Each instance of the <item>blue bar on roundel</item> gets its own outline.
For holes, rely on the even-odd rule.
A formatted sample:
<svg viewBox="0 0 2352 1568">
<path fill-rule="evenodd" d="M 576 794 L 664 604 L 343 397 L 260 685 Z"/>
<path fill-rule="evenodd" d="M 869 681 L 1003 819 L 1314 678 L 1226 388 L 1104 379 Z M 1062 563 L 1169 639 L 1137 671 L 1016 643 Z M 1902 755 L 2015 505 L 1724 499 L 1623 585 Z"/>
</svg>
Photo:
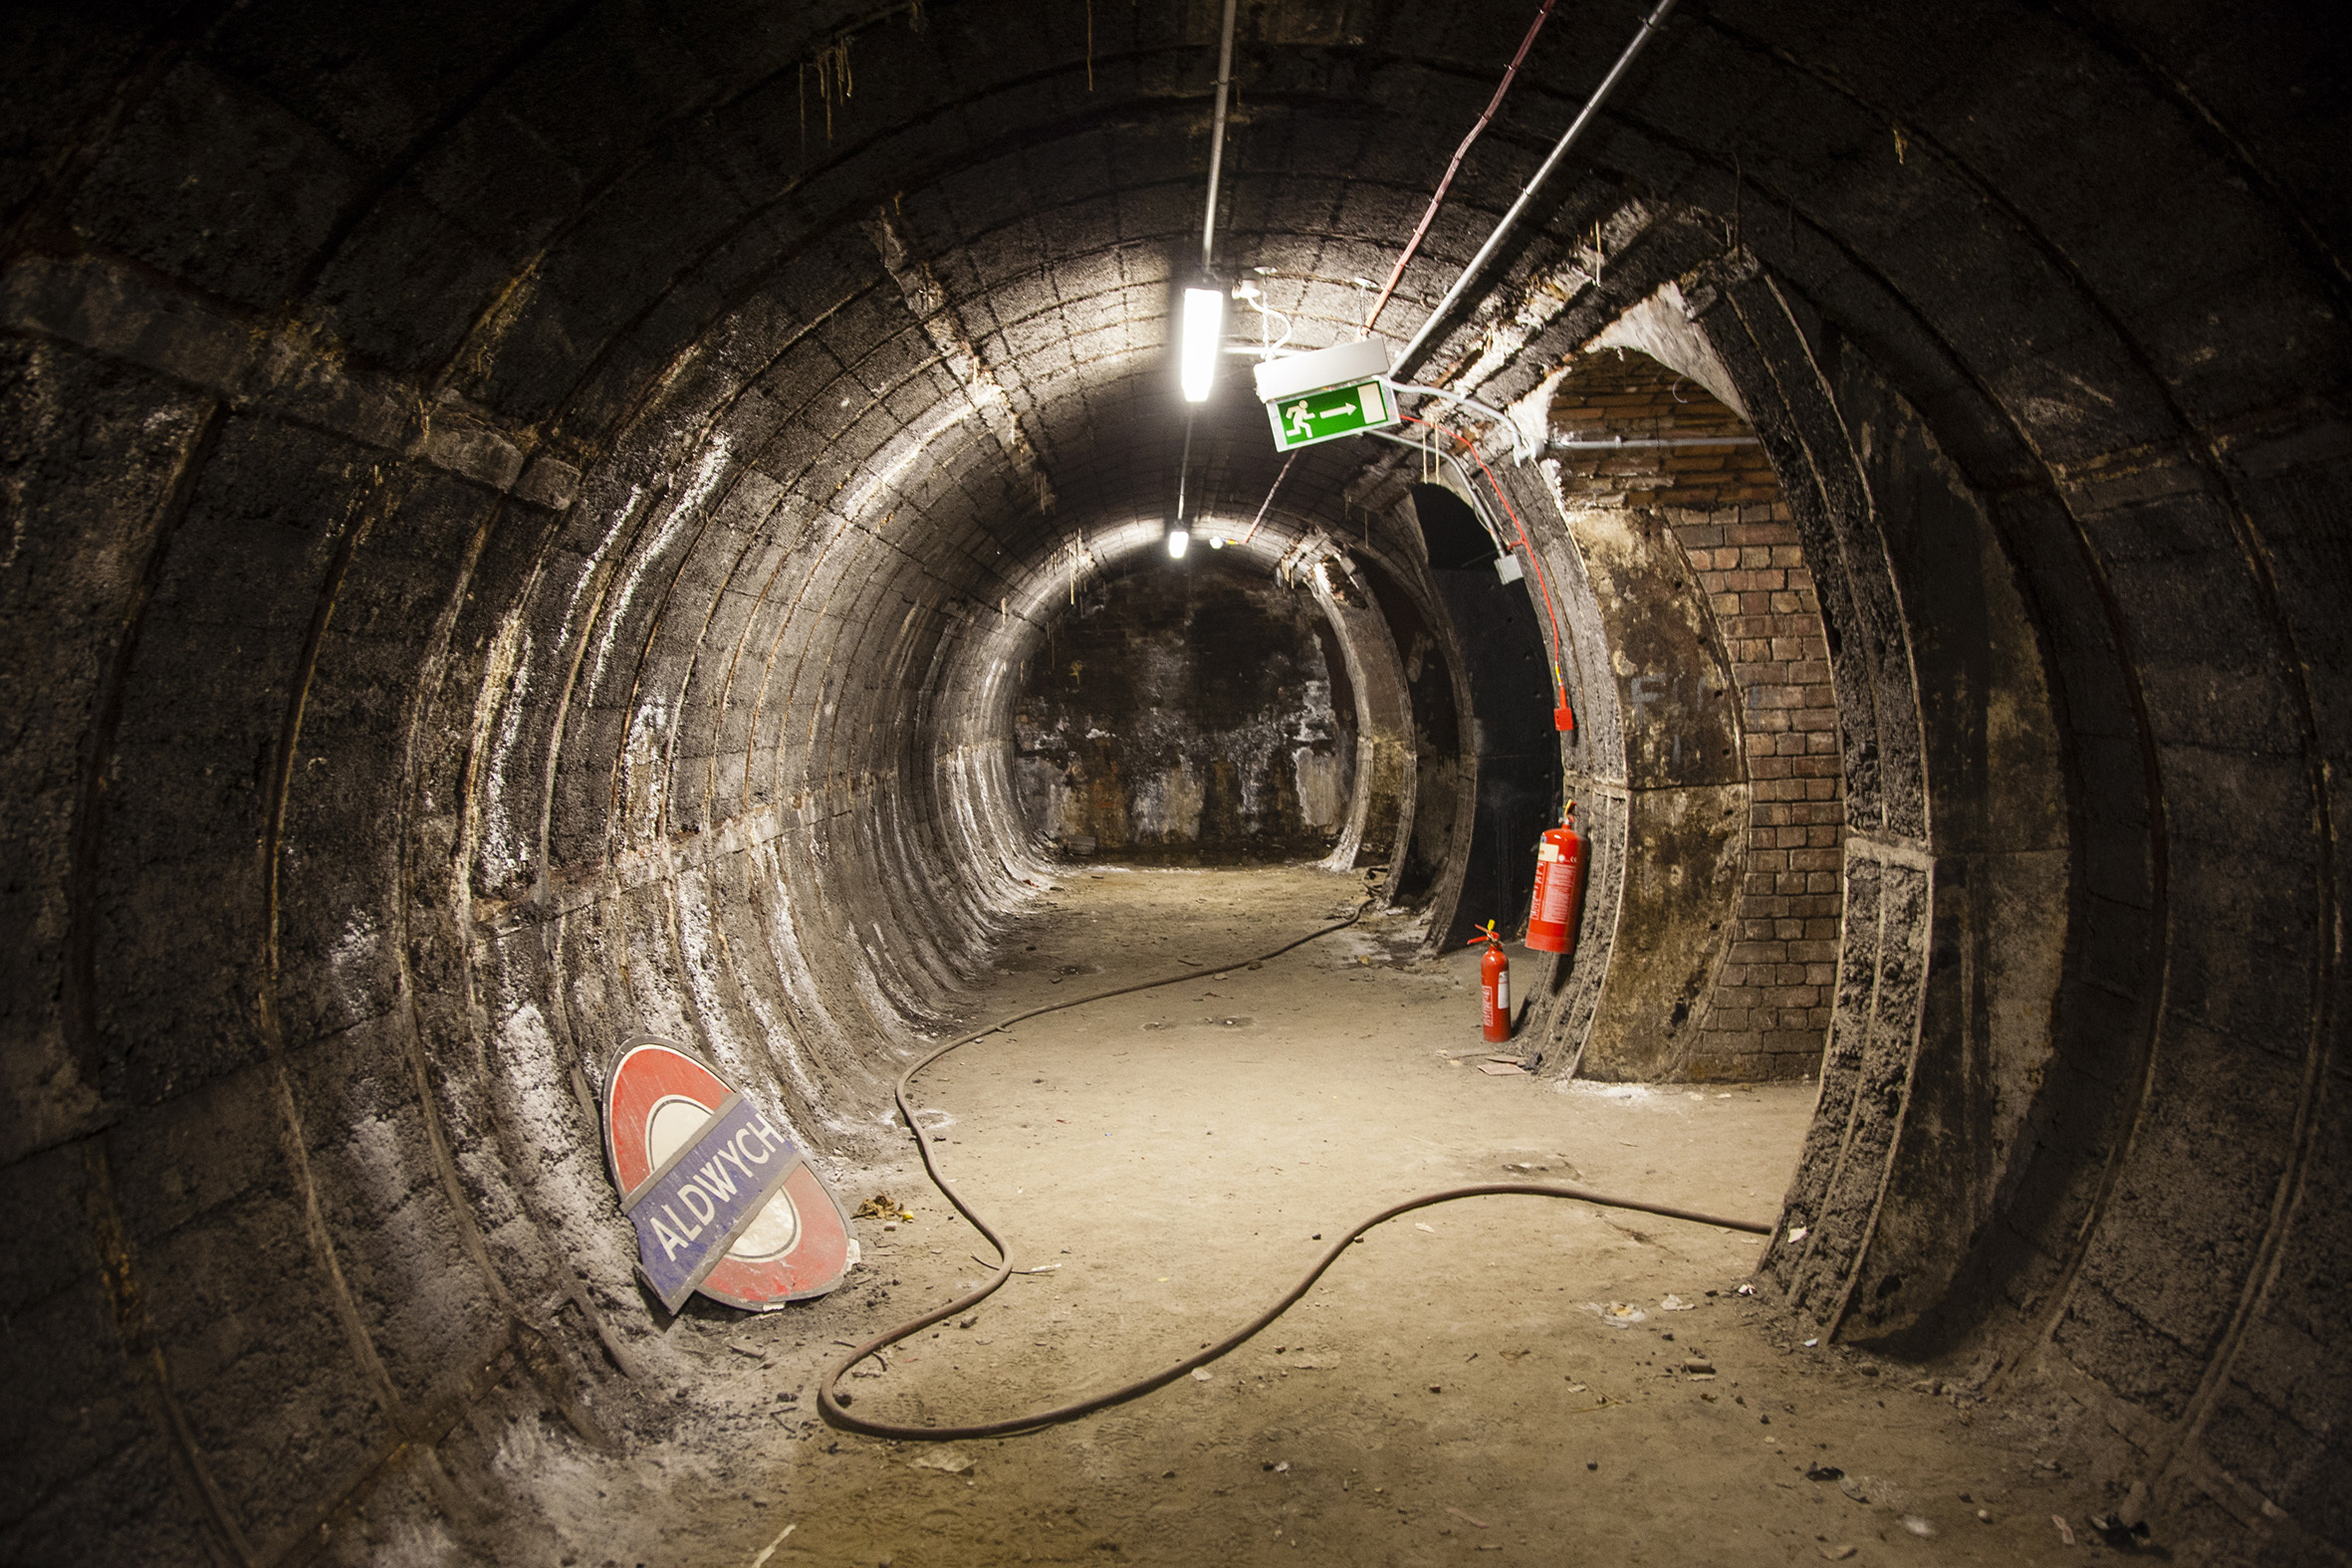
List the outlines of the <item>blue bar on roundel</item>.
<svg viewBox="0 0 2352 1568">
<path fill-rule="evenodd" d="M 696 1136 L 623 1201 L 638 1234 L 641 1272 L 667 1310 L 675 1313 L 785 1182 L 802 1157 L 792 1142 L 775 1130 L 763 1113 L 739 1092 L 730 1094 Z"/>
</svg>

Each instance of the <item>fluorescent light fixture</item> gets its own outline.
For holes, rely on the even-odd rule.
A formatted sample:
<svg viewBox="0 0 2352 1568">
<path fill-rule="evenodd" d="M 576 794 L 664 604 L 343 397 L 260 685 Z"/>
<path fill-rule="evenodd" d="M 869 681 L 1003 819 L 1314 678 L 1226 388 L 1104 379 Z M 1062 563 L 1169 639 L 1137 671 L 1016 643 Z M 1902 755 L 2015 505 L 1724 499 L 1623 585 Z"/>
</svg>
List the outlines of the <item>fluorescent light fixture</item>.
<svg viewBox="0 0 2352 1568">
<path fill-rule="evenodd" d="M 1171 559 L 1180 560 L 1185 557 L 1191 541 L 1190 533 L 1185 524 L 1178 522 L 1170 526 L 1165 538 L 1167 552 Z"/>
<path fill-rule="evenodd" d="M 1207 400 L 1212 389 L 1218 349 L 1221 341 L 1224 292 L 1215 288 L 1185 288 L 1181 332 L 1181 386 L 1185 400 L 1198 403 Z"/>
</svg>

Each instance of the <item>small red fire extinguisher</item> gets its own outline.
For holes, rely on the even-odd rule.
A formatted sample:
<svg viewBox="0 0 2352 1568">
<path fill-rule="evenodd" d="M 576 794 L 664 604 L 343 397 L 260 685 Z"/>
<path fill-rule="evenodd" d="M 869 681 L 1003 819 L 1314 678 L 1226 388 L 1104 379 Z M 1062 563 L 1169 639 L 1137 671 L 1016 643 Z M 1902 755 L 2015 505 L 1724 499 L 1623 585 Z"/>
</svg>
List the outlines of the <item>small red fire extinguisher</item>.
<svg viewBox="0 0 2352 1568">
<path fill-rule="evenodd" d="M 1586 842 L 1574 824 L 1575 800 L 1566 800 L 1562 825 L 1543 832 L 1538 849 L 1538 863 L 1527 940 L 1529 949 L 1563 955 L 1573 953 L 1586 873 Z"/>
<path fill-rule="evenodd" d="M 1488 1042 L 1499 1043 L 1509 1041 L 1513 1032 L 1510 993 L 1508 956 L 1495 929 L 1494 922 L 1490 921 L 1482 936 L 1471 938 L 1473 944 L 1483 940 L 1487 945 L 1481 964 L 1482 996 L 1482 1018 L 1484 1037 Z"/>
</svg>

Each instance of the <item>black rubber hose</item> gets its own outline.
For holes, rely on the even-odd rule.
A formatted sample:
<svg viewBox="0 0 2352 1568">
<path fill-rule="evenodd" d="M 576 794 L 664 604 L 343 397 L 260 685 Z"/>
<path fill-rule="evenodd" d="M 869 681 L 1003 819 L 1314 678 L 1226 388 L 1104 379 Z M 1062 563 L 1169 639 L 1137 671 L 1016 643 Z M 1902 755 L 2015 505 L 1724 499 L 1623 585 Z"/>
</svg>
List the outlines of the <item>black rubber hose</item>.
<svg viewBox="0 0 2352 1568">
<path fill-rule="evenodd" d="M 836 1388 L 839 1379 L 864 1358 L 987 1299 L 1012 1273 L 1010 1249 L 995 1230 L 968 1204 L 940 1172 L 907 1095 L 912 1078 L 931 1063 L 960 1047 L 1038 1015 L 1199 978 L 1193 971 L 1031 1008 L 942 1045 L 909 1065 L 898 1078 L 894 1096 L 934 1185 L 1000 1253 L 1000 1262 L 990 1280 L 943 1306 L 888 1329 L 851 1350 L 827 1368 L 820 1384 L 819 1404 L 825 1420 L 837 1428 L 879 1438 L 909 1441 L 955 1441 L 1014 1435 L 1070 1421 L 1151 1392 L 1234 1350 L 1274 1322 L 1365 1232 L 1403 1214 L 1450 1201 L 1490 1195 L 1519 1195 L 1566 1199 L 1768 1235 L 1774 1225 L 1727 1218 L 1555 1184 L 1522 1183 L 1473 1184 L 1417 1195 L 1372 1215 L 1343 1232 L 1288 1291 L 1224 1338 L 1158 1372 L 1068 1404 L 996 1421 L 955 1426 L 910 1426 L 851 1415 Z M 1227 970 L 1264 962 L 1354 924 L 1363 911 L 1254 958 L 1208 969 Z"/>
</svg>

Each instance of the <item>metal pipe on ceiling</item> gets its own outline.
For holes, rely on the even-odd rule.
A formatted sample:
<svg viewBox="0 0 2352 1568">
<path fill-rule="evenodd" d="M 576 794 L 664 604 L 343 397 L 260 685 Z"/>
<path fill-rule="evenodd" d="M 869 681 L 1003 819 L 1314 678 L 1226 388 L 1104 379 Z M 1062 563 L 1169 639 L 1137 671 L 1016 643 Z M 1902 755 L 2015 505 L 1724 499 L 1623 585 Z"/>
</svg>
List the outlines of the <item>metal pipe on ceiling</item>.
<svg viewBox="0 0 2352 1568">
<path fill-rule="evenodd" d="M 1400 349 L 1395 362 L 1400 375 L 1410 366 L 1432 334 L 1460 301 L 1528 208 L 1537 192 L 1585 128 L 1628 68 L 1672 8 L 1676 0 L 1660 0 L 1622 54 L 1500 222 L 1411 339 Z"/>
<path fill-rule="evenodd" d="M 1224 145 L 1227 126 L 1237 0 L 1224 0 L 1219 68 L 1214 105 L 1212 144 L 1202 238 L 1201 265 L 1205 273 L 1212 267 L 1214 234 Z"/>
<path fill-rule="evenodd" d="M 1638 448 L 1661 448 L 1747 446 L 1760 444 L 1756 437 L 1623 438 L 1554 437 L 1548 442 L 1549 450 L 1610 450 Z"/>
<path fill-rule="evenodd" d="M 1228 113 L 1234 33 L 1238 0 L 1225 0 L 1221 33 L 1219 68 L 1214 105 L 1212 147 L 1202 235 L 1201 270 L 1206 276 L 1211 268 L 1218 197 Z M 1197 408 L 1188 405 L 1175 511 L 1170 526 L 1171 533 L 1185 526 L 1189 468 Z"/>
</svg>

